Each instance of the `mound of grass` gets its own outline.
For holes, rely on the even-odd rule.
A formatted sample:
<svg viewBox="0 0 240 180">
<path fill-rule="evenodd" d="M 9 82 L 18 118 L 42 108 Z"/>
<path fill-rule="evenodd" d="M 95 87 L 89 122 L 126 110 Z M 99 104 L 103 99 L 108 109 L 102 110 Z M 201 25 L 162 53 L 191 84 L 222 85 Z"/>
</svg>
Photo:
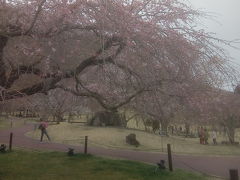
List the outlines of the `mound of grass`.
<svg viewBox="0 0 240 180">
<path fill-rule="evenodd" d="M 0 170 L 0 179 L 9 180 L 32 180 L 30 179 L 39 180 L 73 180 L 77 179 L 84 180 L 161 180 L 204 180 L 208 179 L 208 177 L 198 174 L 182 171 L 184 170 L 175 170 L 174 172 L 170 172 L 166 170 L 162 171 L 154 172 L 155 166 L 146 164 L 123 160 L 118 160 L 106 159 L 89 155 L 83 155 L 79 154 L 71 157 L 67 156 L 66 153 L 54 152 L 43 152 L 21 151 L 16 151 L 10 153 L 0 154 L 1 167 Z"/>
</svg>

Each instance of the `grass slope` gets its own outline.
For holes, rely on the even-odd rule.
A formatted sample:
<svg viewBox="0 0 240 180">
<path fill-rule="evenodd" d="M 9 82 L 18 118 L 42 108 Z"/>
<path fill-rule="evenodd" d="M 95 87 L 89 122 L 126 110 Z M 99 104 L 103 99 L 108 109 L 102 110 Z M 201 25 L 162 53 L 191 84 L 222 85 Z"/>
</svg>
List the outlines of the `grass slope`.
<svg viewBox="0 0 240 180">
<path fill-rule="evenodd" d="M 191 173 L 180 170 L 176 170 L 172 173 L 168 171 L 159 171 L 156 173 L 154 173 L 155 167 L 151 165 L 129 161 L 123 160 L 114 160 L 101 158 L 88 155 L 81 155 L 79 154 L 72 157 L 67 156 L 65 153 L 55 152 L 48 152 L 17 151 L 10 153 L 0 154 L 0 160 L 1 164 L 0 173 L 0 180 L 32 180 L 30 179 L 38 180 L 85 180 L 194 180 L 205 180 L 209 178 L 202 175 L 196 174 Z"/>
<path fill-rule="evenodd" d="M 162 151 L 166 152 L 166 147 L 169 142 L 172 146 L 172 151 L 175 153 L 189 154 L 212 155 L 240 155 L 240 146 L 218 145 L 211 145 L 213 144 L 205 145 L 199 145 L 199 138 L 186 138 L 174 136 L 168 137 L 161 137 L 158 135 L 138 130 L 120 128 L 106 127 L 95 127 L 83 126 L 79 124 L 70 124 L 65 122 L 58 125 L 53 125 L 48 128 L 49 135 L 51 136 L 52 141 L 65 144 L 79 145 L 84 143 L 84 136 L 88 136 L 89 140 L 90 146 L 102 146 L 108 148 L 128 149 L 148 151 Z M 129 133 L 135 133 L 141 145 L 138 147 L 131 146 L 126 143 L 125 138 Z M 33 132 L 27 133 L 27 135 L 34 138 L 39 139 L 41 131 L 37 130 Z M 211 140 L 208 141 L 211 143 Z"/>
</svg>

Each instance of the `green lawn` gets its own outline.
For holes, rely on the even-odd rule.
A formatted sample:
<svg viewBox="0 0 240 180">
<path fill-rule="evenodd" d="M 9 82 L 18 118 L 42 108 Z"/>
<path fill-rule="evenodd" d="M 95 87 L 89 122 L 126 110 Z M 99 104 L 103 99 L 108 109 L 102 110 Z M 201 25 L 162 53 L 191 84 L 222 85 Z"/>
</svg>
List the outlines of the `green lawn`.
<svg viewBox="0 0 240 180">
<path fill-rule="evenodd" d="M 0 160 L 1 164 L 0 173 L 0 180 L 28 180 L 32 179 L 37 180 L 81 180 L 162 180 L 206 180 L 210 178 L 199 174 L 195 174 L 181 170 L 176 170 L 172 173 L 166 170 L 162 171 L 154 172 L 155 166 L 146 164 L 123 160 L 118 160 L 106 159 L 98 157 L 87 155 L 88 156 L 79 154 L 72 157 L 67 156 L 66 153 L 54 152 L 43 152 L 21 151 L 18 150 L 11 153 L 0 154 Z"/>
<path fill-rule="evenodd" d="M 10 129 L 10 124 L 7 120 L 6 122 L 6 118 L 0 117 L 0 130 L 3 129 L 5 129 L 9 127 Z"/>
<path fill-rule="evenodd" d="M 0 115 L 0 130 L 7 129 L 11 128 L 11 117 L 1 117 Z M 16 127 L 24 124 L 24 120 L 22 119 L 17 119 L 19 120 L 15 121 L 12 123 L 13 127 Z"/>
<path fill-rule="evenodd" d="M 16 127 L 24 125 L 26 122 L 30 122 L 29 121 L 33 122 L 36 120 L 33 118 L 24 118 L 26 119 L 15 117 L 1 117 L 0 115 L 0 130 L 6 129 L 10 129 L 11 127 L 11 119 L 12 121 L 12 126 L 13 128 Z"/>
<path fill-rule="evenodd" d="M 186 138 L 174 136 L 170 137 L 161 137 L 158 135 L 139 130 L 109 127 L 93 127 L 85 126 L 78 124 L 71 124 L 64 122 L 57 125 L 53 125 L 48 128 L 49 135 L 50 135 L 53 142 L 76 145 L 83 144 L 84 142 L 84 136 L 88 136 L 90 146 L 102 146 L 108 148 L 128 149 L 148 151 L 155 151 L 159 152 L 163 151 L 166 152 L 166 147 L 169 142 L 172 146 L 172 151 L 175 153 L 187 154 L 210 155 L 240 155 L 240 146 L 218 145 L 211 145 L 213 144 L 205 145 L 199 145 L 199 138 Z M 135 133 L 141 145 L 137 147 L 126 144 L 125 138 L 129 133 Z M 34 138 L 39 139 L 41 131 L 37 130 L 33 132 L 27 133 L 27 135 Z"/>
</svg>

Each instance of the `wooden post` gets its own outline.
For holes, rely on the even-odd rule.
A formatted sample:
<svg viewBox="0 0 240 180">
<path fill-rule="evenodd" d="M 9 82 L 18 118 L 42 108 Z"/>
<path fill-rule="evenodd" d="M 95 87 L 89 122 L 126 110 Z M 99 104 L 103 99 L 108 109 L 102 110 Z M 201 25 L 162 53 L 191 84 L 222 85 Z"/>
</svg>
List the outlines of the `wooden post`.
<svg viewBox="0 0 240 180">
<path fill-rule="evenodd" d="M 173 171 L 172 160 L 171 149 L 171 145 L 169 144 L 167 144 L 168 155 L 168 159 L 169 169 L 171 171 Z"/>
<path fill-rule="evenodd" d="M 87 148 L 88 140 L 88 136 L 85 136 L 85 143 L 84 150 L 84 154 L 87 154 Z"/>
<path fill-rule="evenodd" d="M 237 169 L 230 169 L 229 172 L 230 176 L 230 180 L 239 180 L 238 171 Z"/>
<path fill-rule="evenodd" d="M 13 133 L 11 131 L 10 135 L 9 146 L 9 151 L 12 151 L 12 143 Z"/>
</svg>

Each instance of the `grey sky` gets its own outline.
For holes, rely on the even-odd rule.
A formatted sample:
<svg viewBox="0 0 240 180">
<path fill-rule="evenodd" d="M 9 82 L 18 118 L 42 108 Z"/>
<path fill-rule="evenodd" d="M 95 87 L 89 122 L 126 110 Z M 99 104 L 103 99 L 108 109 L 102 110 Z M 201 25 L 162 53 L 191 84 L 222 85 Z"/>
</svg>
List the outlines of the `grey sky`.
<svg viewBox="0 0 240 180">
<path fill-rule="evenodd" d="M 216 36 L 223 39 L 228 40 L 240 39 L 240 0 L 188 0 L 191 5 L 196 9 L 205 10 L 203 11 L 208 12 L 214 15 L 216 21 L 210 20 L 203 20 L 205 30 L 216 33 Z M 238 69 L 240 72 L 240 50 L 237 50 L 232 48 L 227 48 L 228 51 L 231 57 L 233 57 L 233 63 Z M 239 44 L 235 44 L 235 47 L 236 46 L 240 49 L 240 42 Z"/>
</svg>

